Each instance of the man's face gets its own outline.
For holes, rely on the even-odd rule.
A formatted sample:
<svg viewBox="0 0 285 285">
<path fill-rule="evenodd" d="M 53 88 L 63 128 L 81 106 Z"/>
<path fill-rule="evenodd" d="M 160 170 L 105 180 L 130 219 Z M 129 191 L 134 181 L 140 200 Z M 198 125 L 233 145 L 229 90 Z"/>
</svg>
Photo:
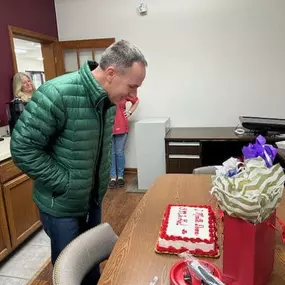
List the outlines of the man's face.
<svg viewBox="0 0 285 285">
<path fill-rule="evenodd" d="M 134 63 L 132 67 L 126 69 L 122 72 L 118 71 L 115 67 L 111 66 L 106 69 L 108 85 L 108 90 L 107 90 L 109 98 L 115 104 L 119 102 L 129 96 L 132 97 L 137 97 L 137 90 L 141 85 L 145 77 L 146 72 L 144 64 L 139 63 Z"/>
</svg>

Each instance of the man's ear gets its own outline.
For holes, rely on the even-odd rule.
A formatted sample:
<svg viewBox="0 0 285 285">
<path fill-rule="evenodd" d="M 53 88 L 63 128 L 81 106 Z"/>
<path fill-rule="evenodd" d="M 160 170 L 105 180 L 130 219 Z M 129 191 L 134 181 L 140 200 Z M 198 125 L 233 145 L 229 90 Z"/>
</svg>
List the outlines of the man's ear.
<svg viewBox="0 0 285 285">
<path fill-rule="evenodd" d="M 114 67 L 115 66 L 110 66 L 105 70 L 106 74 L 106 78 L 108 83 L 111 83 L 116 73 L 116 71 Z"/>
</svg>

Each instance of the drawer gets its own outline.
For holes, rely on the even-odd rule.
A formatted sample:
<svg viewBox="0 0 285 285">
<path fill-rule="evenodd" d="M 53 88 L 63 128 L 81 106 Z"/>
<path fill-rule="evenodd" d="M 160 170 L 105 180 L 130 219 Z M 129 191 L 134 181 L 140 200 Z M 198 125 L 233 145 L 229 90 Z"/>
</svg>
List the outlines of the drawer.
<svg viewBox="0 0 285 285">
<path fill-rule="evenodd" d="M 12 159 L 9 160 L 2 163 L 0 163 L 0 180 L 3 184 L 4 183 L 14 178 L 22 173 L 20 169 L 16 167 L 12 160 Z"/>
<path fill-rule="evenodd" d="M 167 153 L 170 154 L 185 154 L 185 155 L 189 154 L 200 155 L 201 151 L 201 144 L 198 142 L 167 142 Z"/>
<path fill-rule="evenodd" d="M 201 167 L 201 160 L 199 155 L 168 155 L 167 158 L 167 173 L 192 173 L 195 168 Z"/>
</svg>

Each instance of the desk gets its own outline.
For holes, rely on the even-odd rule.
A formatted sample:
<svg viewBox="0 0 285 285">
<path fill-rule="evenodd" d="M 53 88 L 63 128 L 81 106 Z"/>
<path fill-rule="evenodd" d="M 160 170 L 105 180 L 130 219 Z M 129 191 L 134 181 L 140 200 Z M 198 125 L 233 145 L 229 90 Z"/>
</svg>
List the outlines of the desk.
<svg viewBox="0 0 285 285">
<path fill-rule="evenodd" d="M 145 195 L 133 213 L 123 231 L 105 267 L 98 285 L 147 285 L 154 276 L 159 276 L 159 284 L 169 285 L 169 272 L 173 264 L 181 259 L 175 255 L 161 254 L 157 254 L 154 250 L 162 220 L 163 214 L 167 205 L 173 203 L 200 204 L 211 204 L 210 201 L 211 196 L 209 192 L 211 185 L 210 177 L 203 175 L 168 174 L 158 178 L 154 184 Z M 281 244 L 280 236 L 277 236 L 277 242 L 274 272 L 269 285 L 278 285 L 285 284 L 285 245 Z M 283 198 L 282 202 L 277 212 L 281 219 L 285 220 L 285 199 Z M 222 268 L 222 249 L 220 259 L 208 259 Z"/>
<path fill-rule="evenodd" d="M 234 127 L 216 127 L 211 128 L 171 128 L 165 138 L 166 171 L 166 173 L 192 173 L 193 169 L 200 166 L 219 165 L 230 157 L 240 157 L 242 154 L 242 147 L 255 140 L 256 136 L 247 134 L 241 135 L 236 135 L 234 131 Z M 270 136 L 266 138 L 268 143 L 272 143 L 273 144 L 278 141 L 284 140 L 284 137 Z"/>
<path fill-rule="evenodd" d="M 285 149 L 278 149 L 277 162 L 279 162 L 281 166 L 285 169 Z"/>
</svg>

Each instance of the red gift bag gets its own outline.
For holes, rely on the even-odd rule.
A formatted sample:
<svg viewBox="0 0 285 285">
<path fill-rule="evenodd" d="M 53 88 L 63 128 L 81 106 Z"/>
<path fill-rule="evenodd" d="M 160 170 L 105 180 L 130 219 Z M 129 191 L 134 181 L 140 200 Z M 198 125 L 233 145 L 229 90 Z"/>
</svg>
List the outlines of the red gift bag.
<svg viewBox="0 0 285 285">
<path fill-rule="evenodd" d="M 223 252 L 223 266 L 224 282 L 228 285 L 267 285 L 273 270 L 275 249 L 275 237 L 276 233 L 274 228 L 276 219 L 276 214 L 275 212 L 265 221 L 256 225 L 238 218 L 235 218 L 224 214 L 224 229 Z"/>
</svg>

